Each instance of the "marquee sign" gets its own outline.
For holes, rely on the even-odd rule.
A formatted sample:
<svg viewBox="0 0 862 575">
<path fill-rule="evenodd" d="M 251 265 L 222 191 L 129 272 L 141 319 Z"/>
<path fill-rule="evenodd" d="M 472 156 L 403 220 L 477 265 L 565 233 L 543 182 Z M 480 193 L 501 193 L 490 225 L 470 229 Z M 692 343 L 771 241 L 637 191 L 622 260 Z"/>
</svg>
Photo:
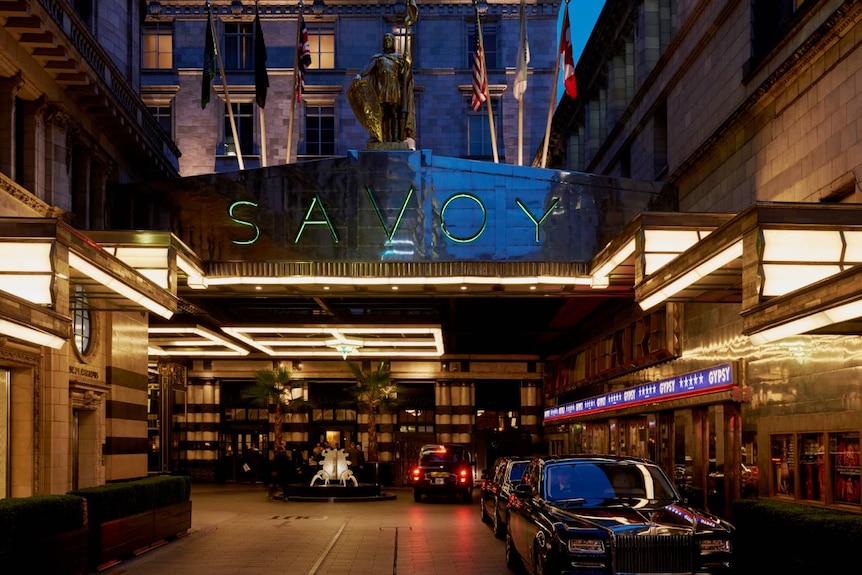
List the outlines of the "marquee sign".
<svg viewBox="0 0 862 575">
<path fill-rule="evenodd" d="M 707 369 L 688 373 L 680 376 L 640 385 L 552 407 L 544 410 L 544 423 L 551 423 L 567 418 L 594 414 L 606 411 L 712 393 L 734 387 L 734 376 L 731 364 L 723 364 Z"/>
</svg>

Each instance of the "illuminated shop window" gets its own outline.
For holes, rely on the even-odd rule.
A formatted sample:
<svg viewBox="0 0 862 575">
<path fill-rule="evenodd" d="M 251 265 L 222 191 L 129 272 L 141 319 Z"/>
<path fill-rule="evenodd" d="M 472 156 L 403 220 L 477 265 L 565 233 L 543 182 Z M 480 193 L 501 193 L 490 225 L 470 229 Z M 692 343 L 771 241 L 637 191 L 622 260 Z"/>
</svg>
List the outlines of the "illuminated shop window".
<svg viewBox="0 0 862 575">
<path fill-rule="evenodd" d="M 829 451 L 832 475 L 833 498 L 835 503 L 859 505 L 860 501 L 860 464 L 860 437 L 859 432 L 834 433 L 829 435 Z"/>
</svg>

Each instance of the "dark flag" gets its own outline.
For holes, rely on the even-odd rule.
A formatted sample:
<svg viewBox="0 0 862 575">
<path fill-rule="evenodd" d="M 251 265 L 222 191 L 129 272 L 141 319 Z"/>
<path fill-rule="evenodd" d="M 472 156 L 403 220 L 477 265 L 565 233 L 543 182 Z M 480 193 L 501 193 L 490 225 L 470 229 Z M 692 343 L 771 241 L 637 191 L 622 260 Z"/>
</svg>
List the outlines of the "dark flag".
<svg viewBox="0 0 862 575">
<path fill-rule="evenodd" d="M 302 14 L 300 12 L 298 24 L 298 39 L 296 51 L 295 80 L 296 84 L 295 89 L 297 102 L 301 101 L 301 97 L 302 91 L 305 86 L 304 81 L 305 75 L 308 68 L 312 63 L 308 31 Z"/>
<path fill-rule="evenodd" d="M 254 30 L 255 38 L 254 43 L 255 83 L 255 88 L 256 102 L 260 108 L 265 108 L 266 97 L 269 84 L 268 75 L 266 67 L 267 53 L 260 21 L 258 9 L 256 4 L 255 9 Z"/>
<path fill-rule="evenodd" d="M 212 31 L 212 26 L 211 11 L 208 11 L 203 64 L 202 71 L 201 108 L 204 109 L 210 101 L 211 84 L 215 76 L 216 68 L 215 55 L 216 51 L 214 37 Z"/>
</svg>

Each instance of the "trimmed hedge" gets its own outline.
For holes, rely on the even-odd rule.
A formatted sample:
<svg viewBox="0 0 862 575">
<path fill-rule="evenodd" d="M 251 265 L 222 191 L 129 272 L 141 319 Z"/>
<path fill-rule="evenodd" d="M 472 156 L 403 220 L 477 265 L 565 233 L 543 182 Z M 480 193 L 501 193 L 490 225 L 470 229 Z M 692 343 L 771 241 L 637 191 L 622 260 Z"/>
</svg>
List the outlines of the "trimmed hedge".
<svg viewBox="0 0 862 575">
<path fill-rule="evenodd" d="M 191 494 L 191 476 L 178 476 L 163 475 L 112 483 L 101 486 L 76 490 L 70 493 L 87 499 L 88 517 L 91 523 L 99 524 L 123 517 L 134 515 L 158 508 L 189 501 Z"/>
<path fill-rule="evenodd" d="M 0 499 L 0 550 L 11 549 L 24 543 L 79 529 L 84 526 L 84 500 L 81 496 L 67 495 L 46 495 L 21 498 Z"/>
<path fill-rule="evenodd" d="M 852 552 L 862 539 L 862 515 L 835 509 L 770 499 L 744 499 L 733 502 L 733 522 L 736 527 L 736 545 L 738 564 L 751 573 L 783 572 L 790 573 L 829 572 L 857 572 L 859 567 L 859 557 Z"/>
</svg>

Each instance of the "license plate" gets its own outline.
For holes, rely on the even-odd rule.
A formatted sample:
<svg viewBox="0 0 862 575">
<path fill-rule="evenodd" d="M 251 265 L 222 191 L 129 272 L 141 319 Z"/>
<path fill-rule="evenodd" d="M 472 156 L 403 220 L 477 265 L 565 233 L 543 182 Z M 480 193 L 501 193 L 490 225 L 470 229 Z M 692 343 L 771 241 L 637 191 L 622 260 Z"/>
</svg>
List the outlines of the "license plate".
<svg viewBox="0 0 862 575">
<path fill-rule="evenodd" d="M 435 478 L 434 480 L 434 484 L 438 485 L 442 485 L 445 484 L 445 479 L 443 478 Z"/>
</svg>

